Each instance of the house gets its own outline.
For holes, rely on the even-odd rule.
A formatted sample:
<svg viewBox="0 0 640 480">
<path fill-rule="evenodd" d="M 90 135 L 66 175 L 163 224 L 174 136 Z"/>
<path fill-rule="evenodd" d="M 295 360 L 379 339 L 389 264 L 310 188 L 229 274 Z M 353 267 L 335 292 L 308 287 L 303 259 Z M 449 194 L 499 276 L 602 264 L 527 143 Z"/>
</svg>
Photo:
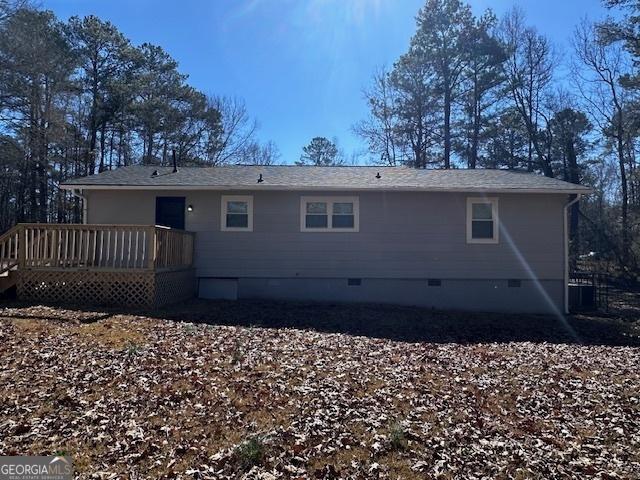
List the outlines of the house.
<svg viewBox="0 0 640 480">
<path fill-rule="evenodd" d="M 391 167 L 226 166 L 206 168 L 131 166 L 69 181 L 61 186 L 83 198 L 85 225 L 159 225 L 194 233 L 193 270 L 199 296 L 207 298 L 262 298 L 351 302 L 385 302 L 449 309 L 545 313 L 559 313 L 567 310 L 567 207 L 589 192 L 589 188 L 529 173 L 501 170 L 421 170 Z M 103 265 L 92 254 L 87 255 L 87 264 Z M 133 244 L 131 235 L 121 241 L 120 249 Z M 170 248 L 180 254 L 182 244 Z M 86 249 L 95 250 L 97 238 Z"/>
</svg>

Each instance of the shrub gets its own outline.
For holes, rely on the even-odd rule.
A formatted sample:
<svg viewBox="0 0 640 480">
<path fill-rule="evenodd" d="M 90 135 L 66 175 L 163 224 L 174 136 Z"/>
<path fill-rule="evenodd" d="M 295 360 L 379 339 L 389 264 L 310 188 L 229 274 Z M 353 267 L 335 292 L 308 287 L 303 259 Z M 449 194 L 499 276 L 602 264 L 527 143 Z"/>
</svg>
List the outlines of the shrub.
<svg viewBox="0 0 640 480">
<path fill-rule="evenodd" d="M 406 448 L 407 444 L 407 440 L 405 432 L 400 422 L 395 422 L 390 426 L 388 439 L 389 445 L 392 450 L 402 450 Z"/>
<path fill-rule="evenodd" d="M 192 323 L 188 323 L 184 328 L 186 334 L 189 335 L 195 335 L 198 331 L 198 329 L 196 325 Z"/>
<path fill-rule="evenodd" d="M 236 339 L 234 343 L 234 345 L 231 356 L 231 364 L 234 365 L 240 364 L 243 358 L 243 355 L 240 341 Z"/>
<path fill-rule="evenodd" d="M 258 437 L 251 437 L 237 447 L 235 453 L 242 469 L 249 469 L 252 467 L 261 463 L 264 457 L 265 449 L 263 441 Z"/>
<path fill-rule="evenodd" d="M 129 342 L 126 346 L 124 350 L 127 357 L 132 357 L 137 356 L 140 352 L 140 346 L 133 342 Z"/>
</svg>

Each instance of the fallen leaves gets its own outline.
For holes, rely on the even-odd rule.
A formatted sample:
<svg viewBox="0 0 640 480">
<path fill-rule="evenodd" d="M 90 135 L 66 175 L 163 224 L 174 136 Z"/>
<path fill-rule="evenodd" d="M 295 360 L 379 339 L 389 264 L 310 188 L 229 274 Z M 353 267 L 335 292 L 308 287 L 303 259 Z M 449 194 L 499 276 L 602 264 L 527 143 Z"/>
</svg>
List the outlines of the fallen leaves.
<svg viewBox="0 0 640 480">
<path fill-rule="evenodd" d="M 182 323 L 145 317 L 37 308 L 0 309 L 0 454 L 47 454 L 63 450 L 73 457 L 80 478 L 244 478 L 270 480 L 282 478 L 640 478 L 640 349 L 631 347 L 520 342 L 474 344 L 410 342 L 288 328 L 259 328 Z"/>
</svg>

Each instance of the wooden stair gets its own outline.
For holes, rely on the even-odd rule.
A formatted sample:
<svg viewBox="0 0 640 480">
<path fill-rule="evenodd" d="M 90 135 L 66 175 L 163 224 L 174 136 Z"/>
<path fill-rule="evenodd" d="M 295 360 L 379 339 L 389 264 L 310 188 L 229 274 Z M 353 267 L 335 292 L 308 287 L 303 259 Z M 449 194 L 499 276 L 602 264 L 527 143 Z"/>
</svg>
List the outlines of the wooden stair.
<svg viewBox="0 0 640 480">
<path fill-rule="evenodd" d="M 17 282 L 17 273 L 14 269 L 3 273 L 0 277 L 0 294 L 4 293 L 11 288 L 16 286 Z"/>
<path fill-rule="evenodd" d="M 17 285 L 17 271 L 19 260 L 19 234 L 20 230 L 17 225 L 0 236 L 0 294 Z"/>
</svg>

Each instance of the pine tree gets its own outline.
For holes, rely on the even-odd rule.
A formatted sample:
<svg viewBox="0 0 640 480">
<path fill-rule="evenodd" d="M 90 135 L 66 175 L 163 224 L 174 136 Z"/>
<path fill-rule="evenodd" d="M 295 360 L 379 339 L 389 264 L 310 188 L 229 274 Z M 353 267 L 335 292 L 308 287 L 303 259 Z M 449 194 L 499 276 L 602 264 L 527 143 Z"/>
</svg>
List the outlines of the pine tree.
<svg viewBox="0 0 640 480">
<path fill-rule="evenodd" d="M 303 153 L 300 158 L 301 159 L 295 163 L 298 165 L 331 166 L 337 165 L 341 163 L 338 156 L 339 152 L 335 143 L 324 137 L 314 137 L 308 145 L 303 148 Z"/>
</svg>

